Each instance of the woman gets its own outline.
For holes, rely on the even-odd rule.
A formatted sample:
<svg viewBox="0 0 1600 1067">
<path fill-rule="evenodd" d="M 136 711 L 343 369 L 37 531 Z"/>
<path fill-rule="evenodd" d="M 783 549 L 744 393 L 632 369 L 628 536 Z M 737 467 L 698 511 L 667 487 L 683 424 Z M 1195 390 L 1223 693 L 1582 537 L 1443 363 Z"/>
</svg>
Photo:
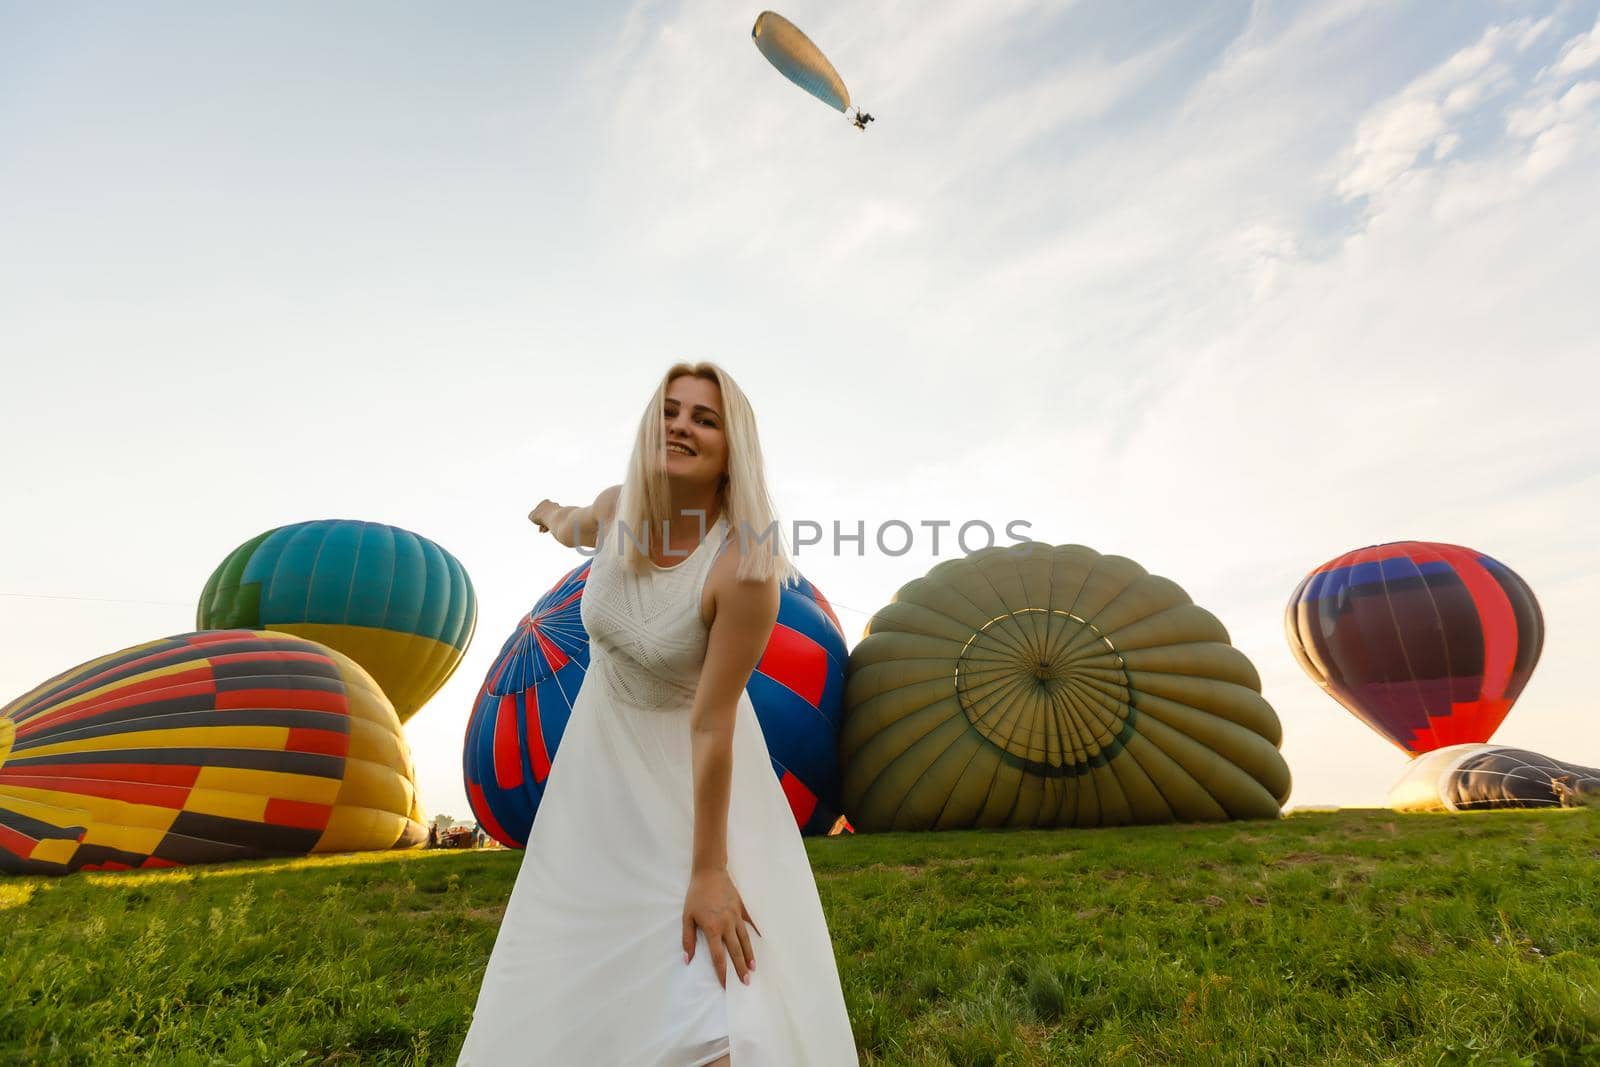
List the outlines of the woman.
<svg viewBox="0 0 1600 1067">
<path fill-rule="evenodd" d="M 690 1067 L 856 1064 L 857 1059 L 824 918 L 807 857 L 744 687 L 765 648 L 777 615 L 780 584 L 794 573 L 777 535 L 753 413 L 734 380 L 714 364 L 677 364 L 666 373 L 641 421 L 625 481 L 604 491 L 586 508 L 540 503 L 529 517 L 564 545 L 596 548 L 581 607 L 592 658 L 548 778 L 459 1063 Z"/>
</svg>

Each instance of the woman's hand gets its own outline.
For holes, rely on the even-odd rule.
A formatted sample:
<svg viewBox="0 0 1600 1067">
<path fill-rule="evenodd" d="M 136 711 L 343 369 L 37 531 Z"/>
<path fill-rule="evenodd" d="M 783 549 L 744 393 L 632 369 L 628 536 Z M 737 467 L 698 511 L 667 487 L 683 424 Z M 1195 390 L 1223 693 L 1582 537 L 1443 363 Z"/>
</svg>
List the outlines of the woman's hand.
<svg viewBox="0 0 1600 1067">
<path fill-rule="evenodd" d="M 725 988 L 727 959 L 731 959 L 740 980 L 749 985 L 749 974 L 755 967 L 752 945 L 745 927 L 746 922 L 761 936 L 759 928 L 749 914 L 735 885 L 725 868 L 698 872 L 692 875 L 685 901 L 682 924 L 682 941 L 686 965 L 691 961 L 696 945 L 696 927 L 705 932 L 719 983 Z"/>
<path fill-rule="evenodd" d="M 560 506 L 553 501 L 545 499 L 533 508 L 528 515 L 529 520 L 536 524 L 542 532 L 549 532 L 552 525 L 555 513 L 561 510 Z"/>
<path fill-rule="evenodd" d="M 565 547 L 597 547 L 601 528 L 612 520 L 616 512 L 622 486 L 611 486 L 601 492 L 589 506 L 561 506 L 548 499 L 541 501 L 528 515 L 529 520 Z"/>
</svg>

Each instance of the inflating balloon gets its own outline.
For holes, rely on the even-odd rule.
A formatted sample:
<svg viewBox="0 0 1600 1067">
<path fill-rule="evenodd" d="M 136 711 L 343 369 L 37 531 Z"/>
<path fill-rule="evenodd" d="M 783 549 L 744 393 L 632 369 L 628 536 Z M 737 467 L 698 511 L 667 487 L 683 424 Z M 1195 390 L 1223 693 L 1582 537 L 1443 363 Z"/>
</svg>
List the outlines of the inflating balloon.
<svg viewBox="0 0 1600 1067">
<path fill-rule="evenodd" d="M 1374 546 L 1347 553 L 1313 570 L 1298 586 L 1286 607 L 1285 626 L 1289 646 L 1302 667 L 1329 695 L 1408 754 L 1414 755 L 1453 744 L 1487 742 L 1526 685 L 1541 653 L 1544 622 L 1531 588 L 1509 568 L 1483 553 L 1451 544 L 1410 541 Z"/>
<path fill-rule="evenodd" d="M 1413 759 L 1389 794 L 1391 806 L 1400 811 L 1464 811 L 1509 808 L 1548 808 L 1580 806 L 1589 802 L 1585 798 L 1600 797 L 1600 769 L 1566 763 L 1526 750 L 1487 744 L 1459 744 L 1435 750 Z"/>
<path fill-rule="evenodd" d="M 208 631 L 178 635 L 110 654 L 64 672 L 0 709 L 0 872 L 58 874 L 79 870 L 160 867 L 268 856 L 413 847 L 425 839 L 410 753 L 392 706 L 367 673 L 338 651 L 289 635 L 269 632 Z"/>
<path fill-rule="evenodd" d="M 203 629 L 246 628 L 286 632 L 325 644 L 356 660 L 378 681 L 404 723 L 440 688 L 458 666 L 474 631 L 477 610 L 474 590 L 461 563 L 431 540 L 393 526 L 350 520 L 318 520 L 273 529 L 234 549 L 208 580 L 200 600 L 196 627 Z"/>
<path fill-rule="evenodd" d="M 1290 773 L 1278 749 L 1282 730 L 1249 660 L 1230 644 L 1225 628 L 1170 580 L 1150 575 L 1133 561 L 1078 546 L 1024 542 L 945 561 L 905 587 L 875 616 L 850 658 L 840 747 L 844 808 L 857 830 L 914 830 L 986 827 L 1057 827 L 1276 817 L 1289 793 Z"/>
<path fill-rule="evenodd" d="M 579 613 L 590 566 L 587 562 L 565 575 L 526 615 L 490 667 L 468 720 L 462 767 L 469 802 L 478 821 L 491 836 L 510 847 L 522 848 L 531 829 L 552 763 L 589 663 L 589 639 Z M 747 687 L 776 774 L 803 833 L 827 833 L 838 821 L 838 770 L 836 748 L 847 652 L 841 630 L 826 599 L 803 577 L 782 589 L 777 624 Z"/>
<path fill-rule="evenodd" d="M 757 48 L 777 70 L 792 82 L 829 106 L 845 114 L 862 131 L 874 117 L 852 106 L 848 90 L 835 69 L 817 46 L 797 27 L 782 16 L 770 11 L 759 14 L 752 30 L 752 38 Z"/>
</svg>

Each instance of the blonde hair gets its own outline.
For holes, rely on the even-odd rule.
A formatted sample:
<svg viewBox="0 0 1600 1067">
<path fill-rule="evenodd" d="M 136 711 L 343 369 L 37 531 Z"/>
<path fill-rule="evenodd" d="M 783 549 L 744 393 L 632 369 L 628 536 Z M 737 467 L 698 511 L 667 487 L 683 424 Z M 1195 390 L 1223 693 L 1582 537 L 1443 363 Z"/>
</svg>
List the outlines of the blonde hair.
<svg viewBox="0 0 1600 1067">
<path fill-rule="evenodd" d="M 727 446 L 727 469 L 717 498 L 729 531 L 736 535 L 744 554 L 736 576 L 742 580 L 764 581 L 776 577 L 781 584 L 799 576 L 784 545 L 776 511 L 766 485 L 765 467 L 753 410 L 743 391 L 725 370 L 710 362 L 672 364 L 662 378 L 641 418 L 617 509 L 618 539 L 626 562 L 641 571 L 649 559 L 641 544 L 648 545 L 649 531 L 662 530 L 671 508 L 669 485 L 663 462 L 666 446 L 663 414 L 669 385 L 680 377 L 689 376 L 715 383 L 721 392 L 723 425 Z"/>
</svg>

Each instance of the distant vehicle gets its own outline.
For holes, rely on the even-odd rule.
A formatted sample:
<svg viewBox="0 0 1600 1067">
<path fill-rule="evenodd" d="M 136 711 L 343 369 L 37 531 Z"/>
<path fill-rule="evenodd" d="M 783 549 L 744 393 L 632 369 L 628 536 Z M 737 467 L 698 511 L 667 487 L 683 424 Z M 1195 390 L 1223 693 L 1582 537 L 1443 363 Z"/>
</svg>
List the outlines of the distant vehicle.
<svg viewBox="0 0 1600 1067">
<path fill-rule="evenodd" d="M 434 847 L 446 849 L 468 849 L 476 847 L 474 830 L 470 827 L 462 826 L 453 826 L 438 832 Z"/>
</svg>

